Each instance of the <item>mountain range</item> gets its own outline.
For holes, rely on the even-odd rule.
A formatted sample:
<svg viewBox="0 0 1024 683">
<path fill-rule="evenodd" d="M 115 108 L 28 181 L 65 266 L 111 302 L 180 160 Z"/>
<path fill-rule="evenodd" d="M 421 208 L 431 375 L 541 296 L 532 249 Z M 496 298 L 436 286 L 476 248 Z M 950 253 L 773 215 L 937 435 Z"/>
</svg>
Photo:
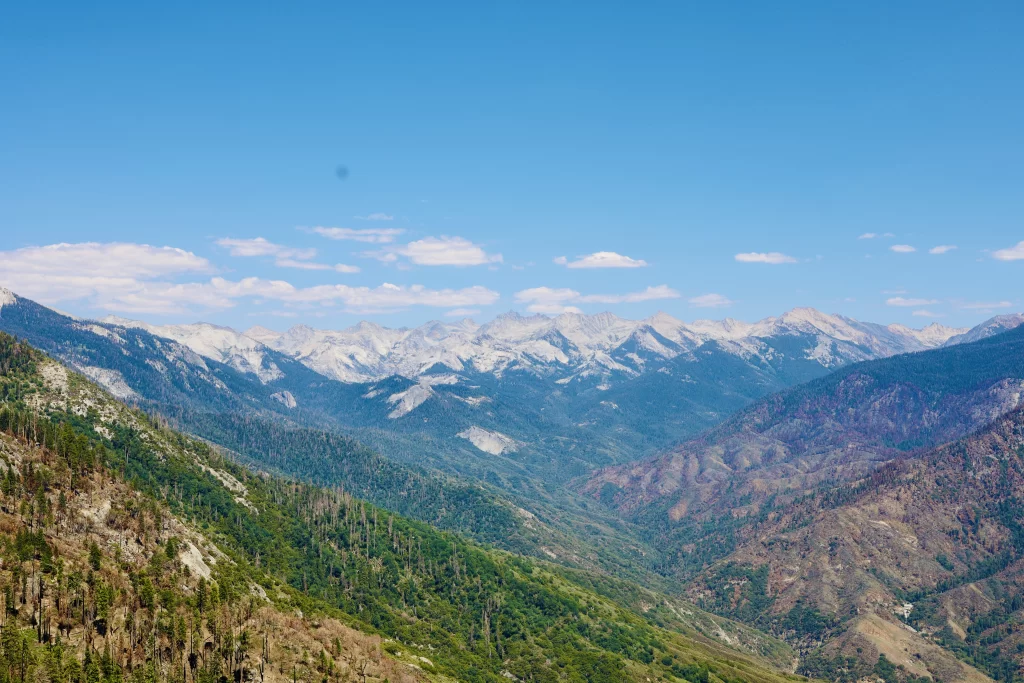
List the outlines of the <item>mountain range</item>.
<svg viewBox="0 0 1024 683">
<path fill-rule="evenodd" d="M 306 426 L 340 427 L 392 458 L 429 465 L 514 489 L 535 475 L 563 482 L 599 467 L 653 455 L 714 425 L 760 397 L 855 362 L 947 345 L 992 334 L 1020 323 L 1021 316 L 1002 316 L 970 330 L 931 325 L 920 330 L 861 322 L 802 308 L 752 324 L 734 320 L 682 322 L 662 313 L 638 322 L 608 314 L 523 317 L 511 312 L 481 326 L 468 320 L 452 323 L 432 322 L 413 329 L 389 329 L 367 322 L 337 332 L 298 326 L 282 334 L 258 327 L 242 332 L 211 324 L 157 325 L 111 317 L 99 321 L 74 319 L 3 290 L 0 329 L 24 337 L 104 385 L 116 395 L 210 411 L 264 410 Z"/>
<path fill-rule="evenodd" d="M 920 678 L 947 681 L 1011 680 L 1024 647 L 1013 624 L 1024 615 L 1024 481 L 1023 477 L 1024 315 L 999 316 L 971 329 L 886 327 L 802 308 L 755 323 L 700 321 L 686 324 L 662 314 L 640 322 L 604 315 L 502 316 L 482 326 L 467 320 L 392 331 L 366 322 L 342 331 L 251 329 L 243 332 L 207 324 L 159 326 L 116 318 L 82 321 L 4 291 L 0 296 L 0 326 L 157 416 L 228 450 L 234 459 L 266 473 L 337 487 L 435 526 L 515 552 L 558 562 L 575 579 L 664 624 L 705 610 L 733 620 L 712 628 L 713 637 L 778 663 L 783 641 L 795 648 L 799 673 L 845 683 L 872 677 L 891 683 L 912 683 Z M 655 603 L 628 580 L 662 593 Z"/>
<path fill-rule="evenodd" d="M 785 644 L 755 630 L 706 613 L 682 600 L 597 575 L 492 550 L 370 504 L 335 487 L 323 488 L 245 469 L 215 447 L 175 431 L 140 410 L 129 407 L 25 343 L 0 332 L 0 538 L 3 542 L 0 587 L 4 608 L 0 662 L 5 680 L 62 683 L 136 681 L 264 681 L 383 682 L 555 680 L 614 682 L 683 679 L 697 683 L 782 683 L 790 677 L 779 670 L 793 653 Z"/>
<path fill-rule="evenodd" d="M 349 383 L 375 382 L 394 375 L 413 378 L 436 371 L 439 366 L 453 372 L 488 373 L 498 377 L 511 372 L 523 372 L 568 383 L 594 378 L 606 380 L 643 374 L 651 364 L 680 357 L 697 362 L 702 348 L 712 343 L 717 349 L 763 366 L 770 366 L 790 337 L 800 339 L 802 354 L 789 353 L 829 368 L 857 361 L 932 348 L 982 336 L 1005 327 L 1013 316 L 974 329 L 946 327 L 935 323 L 918 330 L 899 325 L 881 326 L 804 308 L 753 323 L 732 320 L 698 320 L 688 324 L 662 313 L 643 320 L 627 320 L 608 313 L 590 315 L 567 313 L 554 317 L 536 315 L 525 317 L 511 311 L 481 326 L 469 319 L 453 323 L 433 321 L 415 328 L 391 329 L 366 321 L 344 330 L 317 330 L 301 324 L 282 333 L 257 326 L 241 332 L 205 323 L 160 326 L 109 316 L 99 322 L 122 327 L 137 327 L 184 344 L 200 354 L 272 382 L 278 375 L 264 349 L 281 351 L 326 377 Z"/>
</svg>

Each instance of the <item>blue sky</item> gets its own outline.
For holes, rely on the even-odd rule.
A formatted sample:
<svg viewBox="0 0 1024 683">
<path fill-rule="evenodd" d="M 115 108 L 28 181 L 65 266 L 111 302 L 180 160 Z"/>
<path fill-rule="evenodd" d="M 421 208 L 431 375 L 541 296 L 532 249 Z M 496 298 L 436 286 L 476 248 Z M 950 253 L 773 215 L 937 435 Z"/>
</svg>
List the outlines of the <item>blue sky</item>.
<svg viewBox="0 0 1024 683">
<path fill-rule="evenodd" d="M 967 324 L 1024 307 L 1024 191 L 1024 89 L 1024 7 L 1019 3 L 338 3 L 253 8 L 248 3 L 106 3 L 29 3 L 7 8 L 0 29 L 0 284 L 81 316 L 117 314 L 157 321 L 207 320 L 234 325 L 343 327 L 365 317 L 394 326 L 465 313 L 483 321 L 503 311 L 611 310 L 627 318 L 663 310 L 686 320 L 700 317 L 756 319 L 802 305 L 879 322 Z"/>
</svg>

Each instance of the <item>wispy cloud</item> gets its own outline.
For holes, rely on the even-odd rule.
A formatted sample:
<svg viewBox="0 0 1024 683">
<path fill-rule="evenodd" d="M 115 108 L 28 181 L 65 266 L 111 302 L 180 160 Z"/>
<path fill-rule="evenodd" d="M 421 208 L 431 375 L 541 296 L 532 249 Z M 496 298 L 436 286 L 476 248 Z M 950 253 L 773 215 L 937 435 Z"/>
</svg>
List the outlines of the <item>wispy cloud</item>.
<svg viewBox="0 0 1024 683">
<path fill-rule="evenodd" d="M 893 297 L 886 300 L 886 304 L 889 306 L 904 307 L 912 307 L 933 305 L 939 303 L 939 301 L 933 299 L 915 298 Z"/>
<path fill-rule="evenodd" d="M 308 230 L 332 240 L 343 240 L 367 243 L 386 244 L 394 242 L 397 237 L 405 231 L 397 228 L 369 228 L 361 229 L 337 227 L 328 227 L 318 226 Z"/>
<path fill-rule="evenodd" d="M 355 216 L 355 218 L 359 220 L 380 221 L 390 221 L 394 220 L 394 216 L 386 213 L 380 212 L 369 213 L 367 216 Z"/>
<path fill-rule="evenodd" d="M 944 254 L 953 251 L 959 248 L 955 245 L 938 245 L 929 249 L 928 253 L 934 255 L 939 255 Z"/>
<path fill-rule="evenodd" d="M 945 317 L 945 314 L 937 313 L 922 309 L 923 310 L 917 310 L 912 313 L 912 315 L 917 317 L 938 318 Z"/>
<path fill-rule="evenodd" d="M 992 257 L 998 260 L 1005 261 L 1014 261 L 1024 259 L 1024 241 L 1020 241 L 1014 246 L 997 250 L 992 253 Z"/>
<path fill-rule="evenodd" d="M 863 233 L 857 238 L 861 240 L 870 239 L 874 239 L 878 237 L 878 234 L 873 232 L 869 232 L 867 233 Z"/>
<path fill-rule="evenodd" d="M 1013 305 L 1010 301 L 1002 300 L 1003 301 L 973 302 L 958 304 L 958 308 L 969 310 L 990 310 L 1011 308 Z"/>
<path fill-rule="evenodd" d="M 750 252 L 748 253 L 739 253 L 734 256 L 735 260 L 739 262 L 748 263 L 781 264 L 797 263 L 797 259 L 791 256 L 778 252 L 769 252 L 765 253 L 757 252 Z"/>
<path fill-rule="evenodd" d="M 228 249 L 231 256 L 240 257 L 263 257 L 270 256 L 287 259 L 298 259 L 303 260 L 315 258 L 317 251 L 312 248 L 291 248 L 271 242 L 262 237 L 244 239 L 228 238 L 219 238 L 215 243 L 220 246 Z"/>
<path fill-rule="evenodd" d="M 723 295 L 715 293 L 709 293 L 703 295 L 692 297 L 687 301 L 691 306 L 699 308 L 711 308 L 726 307 L 732 305 L 734 302 Z"/>
<path fill-rule="evenodd" d="M 365 257 L 375 258 L 385 263 L 396 262 L 400 256 L 408 259 L 412 264 L 426 266 L 475 266 L 501 263 L 503 259 L 502 254 L 489 254 L 481 246 L 461 237 L 443 236 L 439 238 L 429 237 L 406 244 L 363 253 Z"/>
<path fill-rule="evenodd" d="M 331 271 L 348 274 L 352 274 L 362 272 L 358 266 L 343 264 L 338 264 L 332 265 L 309 261 L 300 261 L 288 259 L 278 259 L 274 264 L 280 267 L 293 268 L 304 270 L 317 271 Z"/>
<path fill-rule="evenodd" d="M 577 257 L 575 261 L 570 261 L 564 256 L 558 257 L 553 260 L 555 264 L 564 265 L 568 268 L 573 269 L 618 268 L 637 268 L 649 266 L 647 262 L 641 259 L 636 259 L 610 251 L 603 251 Z"/>
<path fill-rule="evenodd" d="M 230 255 L 237 257 L 274 257 L 276 267 L 290 268 L 313 271 L 331 271 L 343 273 L 357 273 L 361 270 L 357 267 L 344 264 L 331 265 L 312 261 L 317 255 L 317 250 L 312 248 L 293 248 L 273 243 L 261 237 L 246 239 L 224 238 L 216 240 L 216 244 L 229 250 Z"/>
<path fill-rule="evenodd" d="M 890 250 L 897 253 L 911 253 L 916 251 L 916 248 L 910 245 L 904 244 L 891 245 Z"/>
<path fill-rule="evenodd" d="M 520 291 L 515 294 L 515 300 L 519 303 L 527 304 L 527 311 L 548 314 L 558 314 L 568 312 L 577 312 L 581 310 L 573 304 L 585 304 L 589 303 L 608 304 L 635 303 L 654 300 L 680 298 L 680 293 L 666 285 L 648 287 L 641 291 L 624 294 L 598 294 L 584 295 L 577 291 L 569 288 L 538 287 Z"/>
</svg>

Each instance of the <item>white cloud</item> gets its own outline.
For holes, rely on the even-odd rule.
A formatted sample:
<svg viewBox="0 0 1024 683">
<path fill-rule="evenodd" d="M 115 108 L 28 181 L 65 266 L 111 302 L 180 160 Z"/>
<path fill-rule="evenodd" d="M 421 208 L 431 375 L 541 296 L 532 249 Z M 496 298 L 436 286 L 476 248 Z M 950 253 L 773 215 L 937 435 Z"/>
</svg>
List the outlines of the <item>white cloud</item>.
<svg viewBox="0 0 1024 683">
<path fill-rule="evenodd" d="M 347 240 L 360 242 L 385 244 L 394 242 L 397 236 L 402 234 L 405 230 L 393 228 L 373 228 L 359 229 L 335 227 L 326 227 L 318 226 L 309 230 L 314 233 L 333 240 Z"/>
<path fill-rule="evenodd" d="M 711 293 L 689 298 L 688 303 L 692 306 L 702 308 L 706 308 L 725 307 L 735 303 L 723 295 L 715 293 Z"/>
<path fill-rule="evenodd" d="M 360 220 L 379 221 L 392 221 L 394 218 L 394 216 L 386 213 L 380 212 L 376 212 L 366 215 L 368 216 L 356 216 L 355 218 Z"/>
<path fill-rule="evenodd" d="M 59 274 L 70 269 L 81 275 L 132 277 L 155 277 L 185 272 L 200 272 L 214 270 L 208 260 L 185 250 L 166 246 L 160 247 L 134 243 L 63 243 L 37 247 L 26 247 L 12 251 L 0 252 L 0 269 L 22 273 Z"/>
<path fill-rule="evenodd" d="M 231 256 L 240 257 L 249 257 L 272 256 L 281 259 L 287 259 L 306 260 L 315 258 L 317 251 L 312 248 L 292 248 L 270 242 L 262 237 L 248 239 L 220 238 L 215 243 L 219 246 L 227 248 Z"/>
<path fill-rule="evenodd" d="M 353 311 L 390 310 L 412 306 L 446 308 L 491 305 L 499 299 L 498 293 L 481 286 L 473 286 L 460 289 L 429 289 L 421 285 L 402 286 L 386 283 L 374 288 L 335 284 L 300 288 L 288 282 L 251 277 L 236 281 L 215 277 L 208 281 L 180 283 L 168 282 L 166 278 L 192 272 L 207 272 L 213 269 L 207 260 L 180 249 L 121 243 L 81 243 L 31 247 L 0 253 L 0 283 L 20 294 L 47 304 L 85 300 L 95 309 L 128 313 L 178 314 L 201 310 L 231 308 L 243 299 L 280 302 L 288 306 L 340 304 Z"/>
<path fill-rule="evenodd" d="M 457 308 L 444 313 L 444 317 L 467 317 L 481 313 L 480 309 L 462 308 Z"/>
<path fill-rule="evenodd" d="M 440 238 L 429 237 L 402 245 L 369 252 L 364 252 L 364 256 L 375 258 L 383 262 L 395 262 L 401 255 L 414 264 L 426 266 L 473 266 L 500 263 L 504 260 L 501 254 L 489 254 L 480 246 L 462 237 L 441 236 Z"/>
<path fill-rule="evenodd" d="M 873 239 L 879 236 L 878 235 L 877 233 L 870 232 L 862 234 L 857 238 L 861 240 L 868 239 Z"/>
<path fill-rule="evenodd" d="M 748 263 L 783 264 L 794 263 L 798 262 L 795 258 L 779 252 L 771 252 L 765 253 L 751 252 L 749 253 L 739 253 L 735 255 L 735 260 L 739 262 Z"/>
<path fill-rule="evenodd" d="M 344 305 L 347 311 L 358 312 L 390 311 L 411 306 L 422 306 L 444 308 L 479 305 L 491 305 L 499 299 L 498 293 L 479 285 L 456 290 L 450 289 L 436 290 L 427 288 L 422 285 L 402 286 L 386 283 L 374 288 L 343 285 L 322 285 L 299 289 L 286 281 L 246 278 L 236 282 L 214 277 L 210 282 L 175 285 L 155 283 L 127 296 L 117 297 L 110 301 L 101 303 L 100 308 L 123 311 L 173 313 L 189 311 L 195 308 L 231 308 L 240 299 L 252 298 L 261 301 L 275 301 L 298 307 L 313 305 Z"/>
<path fill-rule="evenodd" d="M 993 258 L 1004 261 L 1012 261 L 1024 259 L 1024 241 L 1020 241 L 1014 246 L 1007 248 L 997 250 L 992 253 Z"/>
<path fill-rule="evenodd" d="M 585 303 L 601 303 L 606 304 L 633 303 L 657 300 L 679 298 L 681 294 L 665 285 L 658 286 L 649 286 L 644 290 L 623 295 L 587 295 L 580 297 L 579 301 Z"/>
<path fill-rule="evenodd" d="M 890 246 L 890 250 L 897 253 L 911 253 L 916 251 L 916 248 L 910 245 L 902 244 L 899 244 Z"/>
<path fill-rule="evenodd" d="M 959 308 L 970 310 L 987 310 L 1011 308 L 1013 305 L 1010 301 L 1002 300 L 1004 301 L 990 302 L 972 302 L 959 305 Z"/>
<path fill-rule="evenodd" d="M 636 259 L 610 251 L 603 251 L 577 257 L 577 260 L 569 262 L 564 256 L 554 259 L 555 264 L 564 265 L 571 269 L 618 268 L 636 268 L 649 266 L 647 262 L 641 259 Z"/>
<path fill-rule="evenodd" d="M 227 248 L 232 256 L 241 257 L 248 257 L 271 256 L 275 257 L 275 265 L 279 267 L 290 268 L 313 271 L 332 271 L 344 273 L 357 273 L 361 270 L 356 266 L 341 264 L 332 265 L 317 262 L 310 260 L 316 257 L 317 250 L 312 248 L 292 248 L 270 242 L 262 237 L 251 239 L 243 239 L 223 238 L 216 241 L 217 245 Z"/>
<path fill-rule="evenodd" d="M 581 296 L 578 291 L 567 288 L 556 289 L 547 287 L 537 287 L 520 291 L 515 294 L 515 302 L 527 304 L 527 310 L 535 313 L 554 314 L 569 312 L 577 313 L 581 310 L 569 304 Z"/>
<path fill-rule="evenodd" d="M 936 318 L 945 317 L 945 314 L 936 313 L 926 310 L 917 310 L 912 313 L 913 316 L 920 317 Z"/>
<path fill-rule="evenodd" d="M 939 245 L 929 249 L 928 253 L 934 255 L 939 255 L 947 253 L 954 250 L 958 249 L 958 247 L 954 245 Z"/>
<path fill-rule="evenodd" d="M 893 297 L 886 300 L 886 304 L 890 306 L 907 307 L 911 307 L 933 305 L 939 303 L 937 300 L 930 299 L 916 298 Z"/>
<path fill-rule="evenodd" d="M 558 288 L 540 287 L 523 290 L 515 294 L 515 301 L 527 304 L 527 310 L 536 313 L 555 314 L 567 312 L 580 312 L 579 308 L 570 304 L 596 303 L 601 304 L 610 304 L 633 303 L 663 299 L 680 298 L 679 293 L 665 285 L 648 287 L 644 290 L 620 295 L 584 295 L 577 291 L 569 288 Z"/>
<path fill-rule="evenodd" d="M 358 266 L 343 264 L 338 264 L 332 265 L 309 261 L 298 261 L 290 259 L 279 259 L 274 263 L 279 267 L 287 267 L 305 270 L 320 271 L 331 271 L 348 274 L 362 272 Z"/>
<path fill-rule="evenodd" d="M 140 281 L 192 272 L 208 272 L 214 270 L 208 260 L 181 249 L 130 243 L 62 243 L 0 252 L 0 283 L 22 295 L 48 304 L 105 296 L 137 287 Z"/>
<path fill-rule="evenodd" d="M 582 314 L 582 310 L 576 306 L 557 304 L 552 304 L 536 303 L 527 307 L 527 311 L 548 315 L 557 315 L 567 313 L 578 314 Z"/>
</svg>

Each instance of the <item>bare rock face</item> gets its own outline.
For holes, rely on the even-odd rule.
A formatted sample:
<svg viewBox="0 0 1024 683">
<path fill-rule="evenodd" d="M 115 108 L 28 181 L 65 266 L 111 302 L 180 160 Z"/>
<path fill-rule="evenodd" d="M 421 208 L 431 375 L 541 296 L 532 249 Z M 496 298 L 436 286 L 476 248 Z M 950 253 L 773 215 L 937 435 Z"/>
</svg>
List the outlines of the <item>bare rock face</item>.
<svg viewBox="0 0 1024 683">
<path fill-rule="evenodd" d="M 295 408 L 298 404 L 293 394 L 289 391 L 285 390 L 271 394 L 271 398 L 279 402 L 289 408 Z"/>
</svg>

